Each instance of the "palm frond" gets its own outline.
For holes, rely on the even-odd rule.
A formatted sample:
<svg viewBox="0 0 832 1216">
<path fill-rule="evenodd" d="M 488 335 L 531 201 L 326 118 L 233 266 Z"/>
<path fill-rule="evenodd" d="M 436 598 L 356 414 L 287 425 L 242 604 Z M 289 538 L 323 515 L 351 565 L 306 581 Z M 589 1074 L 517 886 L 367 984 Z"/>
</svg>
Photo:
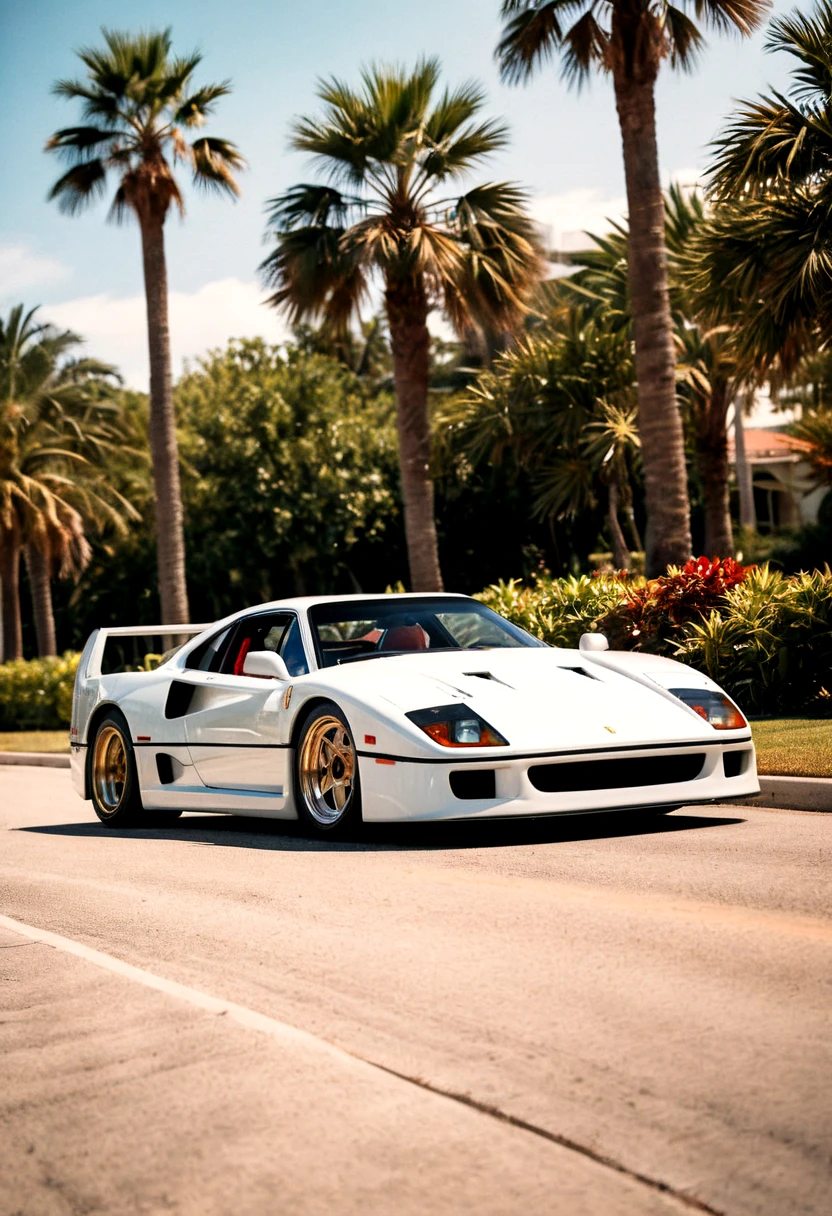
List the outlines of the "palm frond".
<svg viewBox="0 0 832 1216">
<path fill-rule="evenodd" d="M 99 148 L 101 144 L 113 141 L 113 132 L 95 127 L 86 126 L 66 128 L 58 131 L 47 141 L 46 150 L 55 151 L 73 164 L 89 160 L 94 150 Z"/>
<path fill-rule="evenodd" d="M 75 215 L 103 193 L 106 179 L 106 169 L 102 160 L 95 158 L 74 166 L 55 183 L 48 196 L 50 201 L 57 200 L 60 209 L 64 214 Z"/>
<path fill-rule="evenodd" d="M 214 137 L 202 137 L 191 144 L 194 183 L 199 187 L 209 190 L 215 190 L 235 196 L 239 195 L 239 188 L 231 170 L 245 169 L 245 162 L 235 145 L 225 140 Z"/>
<path fill-rule="evenodd" d="M 334 225 L 340 228 L 345 227 L 354 208 L 362 212 L 367 209 L 364 201 L 354 196 L 347 196 L 330 186 L 305 183 L 292 188 L 282 195 L 267 202 L 268 225 L 276 231 L 289 231 L 297 227 Z"/>
<path fill-rule="evenodd" d="M 488 121 L 463 129 L 453 138 L 448 137 L 440 142 L 430 141 L 429 150 L 422 160 L 422 168 L 427 175 L 438 180 L 467 173 L 481 160 L 506 146 L 508 142 L 508 129 L 502 122 Z"/>
<path fill-rule="evenodd" d="M 475 117 L 483 107 L 487 99 L 485 91 L 477 82 L 469 82 L 452 91 L 447 89 L 434 105 L 424 123 L 425 135 L 429 142 L 436 145 L 445 144 L 457 135 L 459 131 Z"/>
<path fill-rule="evenodd" d="M 567 0 L 506 0 L 502 7 L 502 14 L 505 19 L 502 35 L 495 53 L 503 80 L 509 83 L 518 83 L 529 79 L 538 65 L 553 57 L 563 40 L 562 19 L 580 6 Z"/>
<path fill-rule="evenodd" d="M 204 86 L 188 97 L 178 106 L 173 115 L 174 121 L 187 127 L 194 127 L 202 125 L 213 112 L 217 100 L 231 92 L 231 82 L 227 80 L 218 84 Z M 177 91 L 174 97 L 179 96 Z"/>
<path fill-rule="evenodd" d="M 698 61 L 698 55 L 704 44 L 703 36 L 693 21 L 679 8 L 667 4 L 664 8 L 664 22 L 666 35 L 669 43 L 671 65 L 680 67 L 685 71 L 692 71 Z"/>
<path fill-rule="evenodd" d="M 735 31 L 747 37 L 762 25 L 771 6 L 769 0 L 694 0 L 694 8 L 697 18 L 704 21 L 719 33 L 727 33 Z"/>
<path fill-rule="evenodd" d="M 608 53 L 610 39 L 609 34 L 597 21 L 593 9 L 589 8 L 562 36 L 563 53 L 562 76 L 567 84 L 574 85 L 579 89 L 588 78 L 593 66 L 604 62 Z"/>
</svg>

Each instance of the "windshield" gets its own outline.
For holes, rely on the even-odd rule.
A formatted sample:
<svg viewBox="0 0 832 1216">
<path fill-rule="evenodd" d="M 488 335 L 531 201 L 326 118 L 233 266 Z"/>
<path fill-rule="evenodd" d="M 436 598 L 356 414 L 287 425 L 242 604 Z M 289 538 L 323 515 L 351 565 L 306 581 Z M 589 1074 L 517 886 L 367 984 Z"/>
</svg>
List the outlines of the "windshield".
<svg viewBox="0 0 832 1216">
<path fill-rule="evenodd" d="M 358 660 L 412 652 L 528 647 L 540 647 L 546 644 L 474 600 L 436 597 L 414 598 L 386 596 L 379 599 L 320 604 L 312 607 L 309 613 L 319 663 L 323 667 Z"/>
</svg>

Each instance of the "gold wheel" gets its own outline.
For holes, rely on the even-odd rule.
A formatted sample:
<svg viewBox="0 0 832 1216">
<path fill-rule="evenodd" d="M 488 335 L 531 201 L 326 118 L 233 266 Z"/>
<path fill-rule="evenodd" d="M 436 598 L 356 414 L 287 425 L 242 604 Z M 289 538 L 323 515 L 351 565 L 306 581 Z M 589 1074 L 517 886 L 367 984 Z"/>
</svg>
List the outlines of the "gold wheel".
<svg viewBox="0 0 832 1216">
<path fill-rule="evenodd" d="M 356 791 L 356 756 L 353 743 L 345 724 L 337 718 L 327 715 L 319 718 L 310 724 L 301 744 L 299 763 L 300 792 L 305 808 L 316 823 L 323 827 L 332 827 L 348 814 L 354 800 Z"/>
<path fill-rule="evenodd" d="M 123 802 L 127 785 L 128 759 L 125 744 L 121 733 L 115 726 L 107 725 L 100 730 L 95 741 L 92 768 L 93 787 L 96 799 L 102 812 L 108 815 L 116 814 Z"/>
</svg>

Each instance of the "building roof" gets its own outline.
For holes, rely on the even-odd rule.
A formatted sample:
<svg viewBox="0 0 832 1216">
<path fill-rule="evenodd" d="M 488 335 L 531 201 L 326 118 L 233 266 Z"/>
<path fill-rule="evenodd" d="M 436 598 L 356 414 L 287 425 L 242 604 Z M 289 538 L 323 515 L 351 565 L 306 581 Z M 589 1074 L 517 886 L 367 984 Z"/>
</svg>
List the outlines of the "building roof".
<svg viewBox="0 0 832 1216">
<path fill-rule="evenodd" d="M 749 428 L 744 431 L 746 458 L 749 463 L 762 463 L 769 460 L 788 460 L 796 464 L 801 459 L 800 454 L 793 447 L 789 436 L 783 432 L 759 428 Z M 732 430 L 729 434 L 729 458 L 734 461 L 734 435 Z"/>
</svg>

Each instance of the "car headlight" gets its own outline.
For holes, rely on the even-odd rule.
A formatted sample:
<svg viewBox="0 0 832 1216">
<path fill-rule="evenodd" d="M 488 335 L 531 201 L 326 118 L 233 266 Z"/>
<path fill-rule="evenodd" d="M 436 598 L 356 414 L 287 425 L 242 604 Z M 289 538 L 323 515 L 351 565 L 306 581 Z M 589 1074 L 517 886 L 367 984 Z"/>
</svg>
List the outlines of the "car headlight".
<svg viewBox="0 0 832 1216">
<path fill-rule="evenodd" d="M 705 689 L 671 688 L 667 690 L 680 699 L 706 721 L 716 729 L 723 730 L 741 729 L 748 726 L 746 719 L 733 702 L 722 692 Z"/>
<path fill-rule="evenodd" d="M 447 747 L 488 747 L 508 745 L 508 741 L 479 715 L 464 705 L 455 704 L 409 712 L 405 716 L 436 742 Z"/>
</svg>

